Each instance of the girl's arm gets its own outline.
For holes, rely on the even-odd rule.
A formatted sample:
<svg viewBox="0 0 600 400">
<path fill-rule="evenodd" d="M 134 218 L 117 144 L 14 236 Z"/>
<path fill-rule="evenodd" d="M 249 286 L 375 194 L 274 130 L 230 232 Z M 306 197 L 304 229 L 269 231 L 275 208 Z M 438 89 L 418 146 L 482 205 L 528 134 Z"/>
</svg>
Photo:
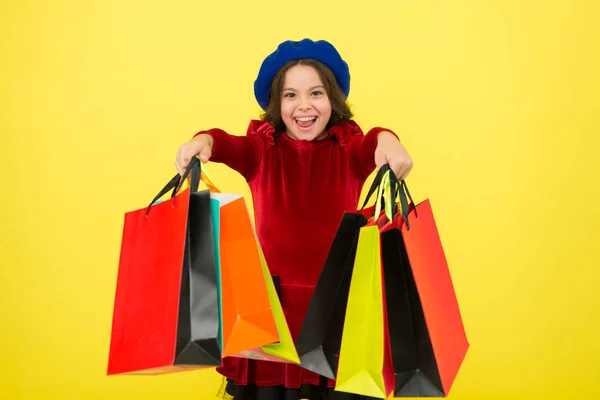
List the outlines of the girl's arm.
<svg viewBox="0 0 600 400">
<path fill-rule="evenodd" d="M 413 161 L 395 133 L 387 129 L 376 127 L 371 130 L 365 135 L 360 135 L 350 143 L 350 158 L 353 170 L 359 180 L 364 181 L 375 168 L 388 164 L 399 180 L 405 179 L 412 169 L 413 165 Z"/>
<path fill-rule="evenodd" d="M 222 163 L 238 172 L 248 181 L 252 179 L 259 163 L 263 152 L 264 147 L 261 138 L 257 136 L 238 136 L 230 134 L 220 129 L 215 128 L 196 133 L 195 137 L 202 135 L 207 135 L 211 138 L 207 141 L 211 146 L 209 157 L 210 161 Z"/>
<path fill-rule="evenodd" d="M 352 141 L 348 144 L 349 158 L 352 170 L 357 178 L 361 181 L 366 180 L 370 174 L 376 169 L 375 155 L 377 147 L 378 149 L 380 134 L 382 138 L 389 135 L 399 140 L 395 133 L 387 129 L 380 127 L 375 127 L 363 135 L 355 136 Z"/>
</svg>

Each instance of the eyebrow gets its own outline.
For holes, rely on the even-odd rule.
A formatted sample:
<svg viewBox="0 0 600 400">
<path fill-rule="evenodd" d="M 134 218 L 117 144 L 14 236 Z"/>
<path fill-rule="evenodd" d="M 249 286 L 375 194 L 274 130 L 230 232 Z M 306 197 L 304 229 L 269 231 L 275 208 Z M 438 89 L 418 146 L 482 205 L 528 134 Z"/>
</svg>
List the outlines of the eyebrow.
<svg viewBox="0 0 600 400">
<path fill-rule="evenodd" d="M 313 90 L 319 88 L 325 89 L 326 88 L 322 85 L 316 85 L 318 86 L 314 86 L 310 88 L 309 89 L 309 90 Z M 291 88 L 283 88 L 283 91 L 289 90 L 290 91 L 296 91 L 295 89 Z"/>
</svg>

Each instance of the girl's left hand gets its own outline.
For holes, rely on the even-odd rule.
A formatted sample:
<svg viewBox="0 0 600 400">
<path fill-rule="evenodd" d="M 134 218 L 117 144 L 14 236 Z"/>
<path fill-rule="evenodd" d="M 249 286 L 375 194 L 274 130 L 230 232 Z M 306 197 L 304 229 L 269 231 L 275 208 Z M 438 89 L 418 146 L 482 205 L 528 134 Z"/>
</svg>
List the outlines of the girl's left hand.
<svg viewBox="0 0 600 400">
<path fill-rule="evenodd" d="M 375 162 L 378 168 L 381 168 L 384 164 L 389 164 L 390 168 L 396 175 L 399 180 L 402 180 L 406 178 L 412 170 L 414 163 L 407 151 L 394 134 L 385 131 L 378 134 L 378 144 L 375 153 Z"/>
</svg>

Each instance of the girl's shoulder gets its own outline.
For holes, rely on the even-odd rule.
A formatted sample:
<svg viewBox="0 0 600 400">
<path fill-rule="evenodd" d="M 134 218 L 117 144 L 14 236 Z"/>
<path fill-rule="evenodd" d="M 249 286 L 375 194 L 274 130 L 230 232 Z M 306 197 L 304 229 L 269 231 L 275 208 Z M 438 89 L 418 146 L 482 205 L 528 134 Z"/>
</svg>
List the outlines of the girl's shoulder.
<svg viewBox="0 0 600 400">
<path fill-rule="evenodd" d="M 272 125 L 265 121 L 261 120 L 251 120 L 247 129 L 246 136 L 254 138 L 259 140 L 263 142 L 268 147 L 273 146 L 275 142 L 274 138 L 275 130 Z"/>
<path fill-rule="evenodd" d="M 336 138 L 341 146 L 344 147 L 353 140 L 359 137 L 364 136 L 364 133 L 360 126 L 353 120 L 342 122 L 330 128 L 328 132 L 330 136 L 332 136 Z"/>
</svg>

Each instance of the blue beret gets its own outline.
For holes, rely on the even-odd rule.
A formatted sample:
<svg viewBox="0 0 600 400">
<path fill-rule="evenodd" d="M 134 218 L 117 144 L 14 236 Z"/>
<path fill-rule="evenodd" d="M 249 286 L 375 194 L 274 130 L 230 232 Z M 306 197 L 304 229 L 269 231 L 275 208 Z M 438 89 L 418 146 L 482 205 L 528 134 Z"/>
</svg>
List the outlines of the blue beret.
<svg viewBox="0 0 600 400">
<path fill-rule="evenodd" d="M 255 96 L 260 106 L 265 110 L 269 103 L 269 92 L 272 81 L 278 70 L 286 63 L 293 60 L 302 59 L 314 59 L 326 65 L 333 73 L 336 78 L 338 84 L 347 98 L 350 87 L 350 75 L 348 66 L 333 45 L 326 41 L 322 40 L 316 42 L 309 39 L 304 39 L 301 41 L 286 41 L 280 44 L 277 49 L 264 60 L 260 68 L 257 78 L 254 83 Z"/>
</svg>

